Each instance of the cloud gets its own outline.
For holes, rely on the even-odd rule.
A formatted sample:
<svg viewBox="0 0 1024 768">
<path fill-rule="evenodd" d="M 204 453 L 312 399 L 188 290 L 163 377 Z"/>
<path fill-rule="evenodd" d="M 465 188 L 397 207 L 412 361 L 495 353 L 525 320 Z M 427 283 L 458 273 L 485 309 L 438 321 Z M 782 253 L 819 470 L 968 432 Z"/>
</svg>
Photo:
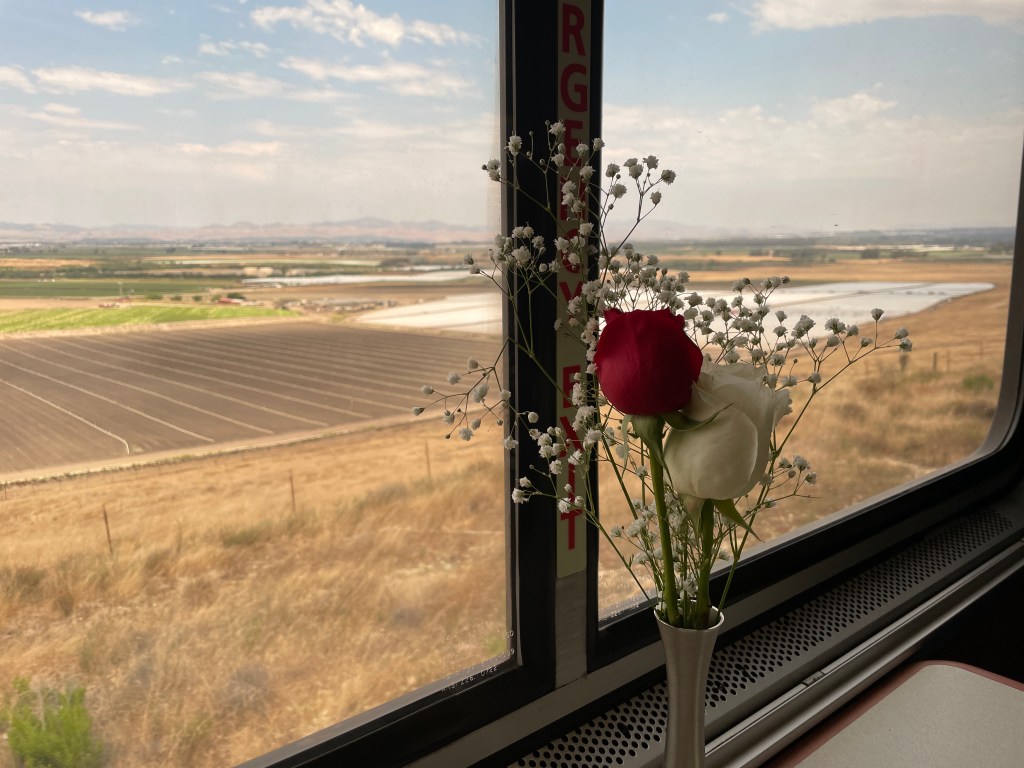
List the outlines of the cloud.
<svg viewBox="0 0 1024 768">
<path fill-rule="evenodd" d="M 810 111 L 811 116 L 815 119 L 830 125 L 834 125 L 869 120 L 886 110 L 896 106 L 896 102 L 879 99 L 863 92 L 858 92 L 848 97 L 819 102 L 813 105 Z"/>
<path fill-rule="evenodd" d="M 225 41 L 215 42 L 205 38 L 199 46 L 199 54 L 225 57 L 235 52 L 245 52 L 257 58 L 263 58 L 267 56 L 270 50 L 266 44 L 246 41 Z"/>
<path fill-rule="evenodd" d="M 287 23 L 294 28 L 310 30 L 318 34 L 329 35 L 342 42 L 362 47 L 369 40 L 395 47 L 406 41 L 439 45 L 480 43 L 476 37 L 447 25 L 418 20 L 407 22 L 396 13 L 386 17 L 350 0 L 307 0 L 303 6 L 267 6 L 255 9 L 251 13 L 252 21 L 264 30 L 272 30 L 277 24 Z"/>
<path fill-rule="evenodd" d="M 215 146 L 196 143 L 184 143 L 177 145 L 179 150 L 187 155 L 229 155 L 247 157 L 270 157 L 277 156 L 285 145 L 279 142 L 263 142 L 233 141 Z"/>
<path fill-rule="evenodd" d="M 41 111 L 32 111 L 14 107 L 8 108 L 8 112 L 18 117 L 44 123 L 63 128 L 126 131 L 140 130 L 140 126 L 121 122 L 89 119 L 79 116 L 79 109 L 62 105 L 49 104 Z"/>
<path fill-rule="evenodd" d="M 300 115 L 283 110 L 266 114 L 274 123 L 260 121 L 258 134 L 250 121 L 224 139 L 180 133 L 180 123 L 168 141 L 152 131 L 103 136 L 47 130 L 0 117 L 0 151 L 6 184 L 19 192 L 5 200 L 4 215 L 11 221 L 57 221 L 90 225 L 121 222 L 196 225 L 243 220 L 302 223 L 372 216 L 394 219 L 431 220 L 484 224 L 497 227 L 498 188 L 478 168 L 498 150 L 496 117 L 487 110 L 440 119 L 432 111 L 418 110 L 421 120 L 378 121 L 343 134 L 336 130 L 348 121 L 343 117 L 311 126 L 299 123 Z M 367 158 L 372 158 L 374 173 L 367 173 Z"/>
<path fill-rule="evenodd" d="M 13 88 L 28 93 L 36 93 L 36 88 L 22 70 L 16 67 L 6 66 L 0 66 L 0 88 Z"/>
<path fill-rule="evenodd" d="M 894 18 L 917 18 L 942 15 L 950 15 L 979 17 L 989 23 L 1024 22 L 1024 4 L 1018 0 L 845 0 L 841 4 L 830 0 L 757 0 L 751 11 L 754 28 L 759 30 L 780 29 L 810 30 L 815 28 L 842 26 Z"/>
<path fill-rule="evenodd" d="M 707 18 L 709 22 L 710 21 L 716 23 L 725 23 L 729 21 L 729 17 L 728 13 L 724 12 L 711 13 Z"/>
<path fill-rule="evenodd" d="M 602 137 L 609 144 L 603 154 L 605 162 L 620 162 L 628 156 L 644 156 L 657 147 L 662 167 L 677 170 L 680 179 L 669 191 L 680 199 L 659 215 L 684 221 L 757 229 L 785 226 L 794 229 L 832 231 L 836 225 L 848 229 L 1005 224 L 1014 221 L 1019 183 L 1020 131 L 1024 110 L 1017 108 L 998 114 L 946 116 L 938 114 L 890 115 L 893 104 L 859 92 L 843 98 L 816 102 L 803 117 L 785 118 L 756 104 L 711 112 L 695 112 L 655 105 L 606 105 Z"/>
<path fill-rule="evenodd" d="M 34 69 L 32 73 L 42 90 L 57 93 L 63 93 L 99 90 L 121 95 L 147 97 L 185 90 L 192 87 L 186 82 L 134 75 L 75 66 L 69 67 L 55 67 Z"/>
<path fill-rule="evenodd" d="M 114 31 L 122 31 L 131 26 L 137 25 L 142 22 L 138 17 L 128 11 L 117 11 L 95 12 L 87 10 L 75 10 L 74 15 L 92 25 L 102 27 Z"/>
<path fill-rule="evenodd" d="M 56 114 L 71 115 L 75 115 L 80 114 L 81 110 L 77 107 L 56 103 L 49 103 L 43 106 L 44 111 Z"/>
<path fill-rule="evenodd" d="M 277 98 L 312 103 L 331 103 L 345 98 L 345 94 L 328 87 L 317 89 L 306 89 L 296 88 L 290 84 L 278 79 L 264 76 L 251 72 L 218 72 L 208 71 L 197 74 L 198 79 L 214 86 L 208 94 L 210 98 L 224 100 L 258 98 Z"/>
<path fill-rule="evenodd" d="M 281 62 L 281 67 L 302 73 L 316 81 L 332 79 L 354 84 L 365 83 L 376 85 L 403 96 L 425 96 L 436 97 L 459 94 L 467 90 L 471 83 L 459 75 L 444 68 L 443 64 L 435 63 L 429 67 L 410 62 L 400 62 L 387 59 L 380 65 L 351 65 L 344 63 L 334 63 L 292 56 Z"/>
<path fill-rule="evenodd" d="M 258 75 L 251 72 L 202 72 L 197 77 L 219 89 L 212 94 L 215 98 L 261 98 L 282 96 L 287 90 L 287 85 L 281 80 Z"/>
</svg>

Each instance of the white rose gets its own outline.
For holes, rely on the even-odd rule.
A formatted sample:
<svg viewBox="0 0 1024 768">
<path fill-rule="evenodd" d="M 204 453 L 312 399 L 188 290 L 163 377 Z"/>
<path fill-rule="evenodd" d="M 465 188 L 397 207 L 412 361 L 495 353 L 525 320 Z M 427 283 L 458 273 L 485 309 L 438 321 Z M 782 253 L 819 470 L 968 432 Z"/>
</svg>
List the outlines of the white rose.
<svg viewBox="0 0 1024 768">
<path fill-rule="evenodd" d="M 693 388 L 691 401 L 682 411 L 690 419 L 704 421 L 718 414 L 710 423 L 693 430 L 671 430 L 664 447 L 665 463 L 675 492 L 703 499 L 735 499 L 750 492 L 761 479 L 770 458 L 772 430 L 791 407 L 789 391 L 771 389 L 763 381 L 763 370 L 744 363 L 727 365 L 705 362 L 700 375 Z"/>
</svg>

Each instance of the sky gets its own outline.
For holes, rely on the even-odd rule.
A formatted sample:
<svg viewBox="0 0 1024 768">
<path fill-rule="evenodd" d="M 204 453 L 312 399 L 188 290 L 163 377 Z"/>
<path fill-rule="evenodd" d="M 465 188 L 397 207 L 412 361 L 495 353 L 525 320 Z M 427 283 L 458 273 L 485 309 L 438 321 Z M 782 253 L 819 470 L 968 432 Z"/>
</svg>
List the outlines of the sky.
<svg viewBox="0 0 1024 768">
<path fill-rule="evenodd" d="M 364 218 L 495 227 L 496 191 L 479 168 L 497 149 L 498 9 L 489 1 L 183 0 L 169 4 L 142 0 L 0 0 L 0 222 L 117 225 L 197 226 L 242 221 L 297 224 Z M 1015 219 L 1024 126 L 1024 1 L 1015 0 L 607 0 L 604 78 L 606 162 L 654 153 L 680 175 L 659 209 L 659 222 L 695 231 L 822 232 L 925 227 L 1011 226 Z"/>
</svg>

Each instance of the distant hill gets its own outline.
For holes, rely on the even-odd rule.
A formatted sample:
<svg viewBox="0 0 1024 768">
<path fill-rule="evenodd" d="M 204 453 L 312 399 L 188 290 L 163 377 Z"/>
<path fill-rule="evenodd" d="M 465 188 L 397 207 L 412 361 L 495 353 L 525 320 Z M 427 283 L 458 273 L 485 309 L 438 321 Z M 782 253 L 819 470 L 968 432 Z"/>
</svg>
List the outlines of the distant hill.
<svg viewBox="0 0 1024 768">
<path fill-rule="evenodd" d="M 82 227 L 53 223 L 23 224 L 0 221 L 0 243 L 58 242 L 135 243 L 210 243 L 231 242 L 288 243 L 305 242 L 416 243 L 480 242 L 489 241 L 495 234 L 486 228 L 432 221 L 420 222 L 401 221 L 397 222 L 374 218 L 362 218 L 344 221 L 325 221 L 306 224 L 236 222 L 231 224 L 214 224 L 198 227 L 177 227 L 153 225 L 118 225 L 98 227 Z"/>
<path fill-rule="evenodd" d="M 491 241 L 494 231 L 486 227 L 431 221 L 394 221 L 371 217 L 339 221 L 323 221 L 304 224 L 239 222 L 191 227 L 124 225 L 84 227 L 54 223 L 21 224 L 0 221 L 0 245 L 22 243 L 86 243 L 193 244 L 244 243 L 275 244 L 328 243 L 376 243 L 392 245 L 428 245 L 446 243 L 482 243 Z M 950 228 L 832 232 L 769 232 L 652 221 L 646 223 L 633 238 L 635 242 L 666 242 L 695 243 L 800 245 L 804 244 L 893 245 L 922 243 L 952 245 L 983 245 L 1012 242 L 1016 231 L 1011 227 Z"/>
</svg>

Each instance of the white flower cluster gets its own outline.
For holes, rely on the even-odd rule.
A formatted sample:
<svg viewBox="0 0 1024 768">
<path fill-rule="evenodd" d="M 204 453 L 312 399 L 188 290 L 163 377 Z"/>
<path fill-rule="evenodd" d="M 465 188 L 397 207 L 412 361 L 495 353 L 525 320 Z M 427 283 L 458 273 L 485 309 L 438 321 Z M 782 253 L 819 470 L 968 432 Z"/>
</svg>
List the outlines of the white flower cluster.
<svg viewBox="0 0 1024 768">
<path fill-rule="evenodd" d="M 466 372 L 452 372 L 447 379 L 451 386 L 470 376 L 469 387 L 457 394 L 443 394 L 426 385 L 422 393 L 437 396 L 431 405 L 443 405 L 443 422 L 467 441 L 476 432 L 484 415 L 510 421 L 506 449 L 520 450 L 527 435 L 537 451 L 539 478 L 521 478 L 511 497 L 519 505 L 540 494 L 555 499 L 561 510 L 580 509 L 600 527 L 627 567 L 645 566 L 659 589 L 670 578 L 684 595 L 693 595 L 698 586 L 694 576 L 718 559 L 738 559 L 756 513 L 790 496 L 804 495 L 817 478 L 804 457 L 781 454 L 791 432 L 816 394 L 856 361 L 882 348 L 913 349 L 907 330 L 902 328 L 888 341 L 877 340 L 882 310 L 873 310 L 873 331 L 865 335 L 859 327 L 831 317 L 816 334 L 815 322 L 804 315 L 792 321 L 784 310 L 773 308 L 773 294 L 790 283 L 786 276 L 736 280 L 730 297 L 707 297 L 688 289 L 689 274 L 668 271 L 654 254 L 642 254 L 628 238 L 662 201 L 663 189 L 677 180 L 674 171 L 660 168 L 656 155 L 609 163 L 600 177 L 591 162 L 604 145 L 600 139 L 568 146 L 561 122 L 547 126 L 545 154 L 538 157 L 532 141 L 513 135 L 507 141 L 504 160 L 492 159 L 482 167 L 492 180 L 520 191 L 518 178 L 528 168 L 542 175 L 558 198 L 545 208 L 553 212 L 558 204 L 571 213 L 573 235 L 547 241 L 528 225 L 515 226 L 509 234 L 496 236 L 486 265 L 466 256 L 469 273 L 485 275 L 506 294 L 544 290 L 565 301 L 551 286 L 554 274 L 596 258 L 597 275 L 565 302 L 565 320 L 554 329 L 579 342 L 589 367 L 572 381 L 570 391 L 560 393 L 575 406 L 571 435 L 559 426 L 539 427 L 537 413 L 516 411 L 509 406 L 510 392 L 501 391 L 495 404 L 486 399 L 498 380 L 496 366 L 470 361 Z M 626 415 L 618 413 L 602 396 L 595 375 L 595 354 L 607 309 L 621 311 L 667 309 L 683 320 L 686 333 L 703 353 L 705 366 L 740 366 L 757 371 L 757 381 L 771 393 L 800 389 L 806 392 L 783 434 L 776 434 L 773 421 L 766 469 L 753 474 L 754 489 L 708 512 L 703 500 L 673 490 L 670 477 L 662 504 L 667 519 L 660 521 L 653 500 L 652 456 Z M 558 480 L 568 464 L 576 469 L 576 489 L 590 488 L 585 472 L 597 462 L 606 464 L 627 494 L 639 489 L 639 498 L 630 500 L 631 523 L 605 528 L 597 518 L 594 501 Z M 633 224 L 619 243 L 608 243 L 605 229 L 610 214 L 631 193 L 636 195 Z M 518 334 L 505 342 L 534 358 L 533 334 L 548 332 L 514 316 Z M 671 555 L 675 573 L 666 575 L 661 564 Z"/>
</svg>

